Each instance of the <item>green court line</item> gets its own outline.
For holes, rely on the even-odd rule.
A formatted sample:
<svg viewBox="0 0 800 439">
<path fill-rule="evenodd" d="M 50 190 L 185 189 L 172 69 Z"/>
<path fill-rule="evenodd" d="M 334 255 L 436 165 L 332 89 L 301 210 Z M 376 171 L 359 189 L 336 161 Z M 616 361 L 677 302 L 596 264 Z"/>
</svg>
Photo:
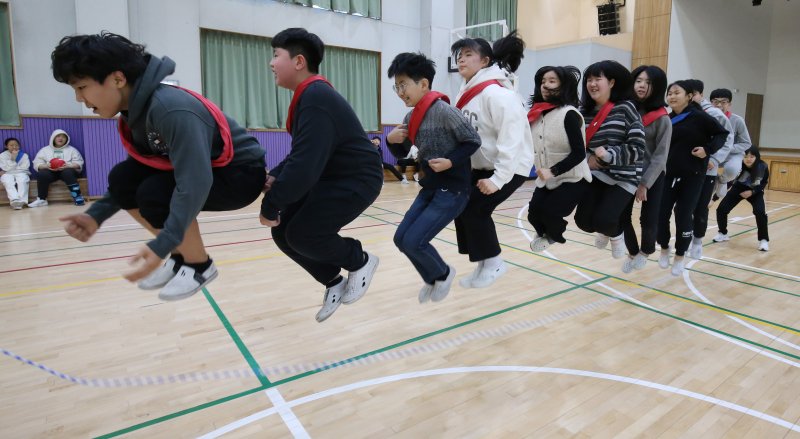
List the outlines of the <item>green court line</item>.
<svg viewBox="0 0 800 439">
<path fill-rule="evenodd" d="M 738 340 L 754 346 L 781 354 L 791 358 L 800 360 L 800 356 L 767 346 L 763 344 L 719 330 L 707 326 L 663 311 L 641 305 L 623 298 L 618 297 L 589 287 L 588 286 L 583 288 L 606 297 L 613 298 L 631 305 L 675 319 L 694 326 L 698 327 Z"/>
<path fill-rule="evenodd" d="M 119 430 L 106 434 L 97 437 L 97 439 L 106 439 L 116 437 L 160 423 L 201 410 L 208 408 L 255 393 L 265 390 L 267 387 L 262 385 L 258 387 L 234 394 L 225 397 L 176 412 Z"/>
<path fill-rule="evenodd" d="M 776 292 L 783 294 L 800 297 L 800 294 L 797 294 L 774 288 L 748 282 L 736 279 L 724 277 L 711 273 L 693 268 L 687 268 L 687 270 L 694 272 L 724 279 L 729 281 Z M 783 277 L 776 275 L 738 267 L 734 267 L 725 264 L 704 259 L 702 262 L 726 267 L 749 272 L 763 276 L 798 283 L 800 283 L 800 281 Z M 530 232 L 534 232 L 534 230 L 512 224 L 508 224 L 500 222 L 494 222 L 497 224 L 516 229 Z M 586 243 L 570 239 L 567 239 L 568 242 L 572 242 L 580 245 L 594 248 L 593 244 Z M 656 259 L 647 259 L 655 263 Z M 597 273 L 602 272 L 592 270 Z M 516 218 L 507 216 L 507 218 Z"/>
<path fill-rule="evenodd" d="M 206 288 L 203 288 L 202 291 L 214 311 L 231 337 L 250 367 L 256 375 L 261 384 L 269 386 L 271 383 L 269 379 L 264 375 L 263 370 L 245 345 L 233 327 L 216 302 Z"/>
<path fill-rule="evenodd" d="M 249 355 L 248 363 L 254 370 L 262 384 L 258 387 L 189 408 L 98 437 L 99 438 L 110 438 L 125 434 L 153 425 L 237 399 L 242 397 L 334 368 L 427 338 L 525 306 L 575 290 L 586 289 L 595 293 L 664 315 L 707 330 L 794 358 L 800 359 L 800 357 L 718 330 L 706 326 L 674 315 L 640 305 L 619 297 L 590 288 L 589 286 L 607 279 L 616 279 L 649 289 L 693 301 L 682 296 L 660 290 L 570 263 L 536 255 L 562 264 L 580 268 L 591 273 L 605 275 L 600 278 L 582 284 L 578 284 L 510 261 L 506 262 L 518 267 L 570 284 L 569 288 L 501 310 L 435 331 L 430 332 L 398 343 L 309 371 L 270 383 L 263 374 L 263 372 L 220 310 L 218 314 L 223 322 L 234 340 L 243 352 Z M 203 292 L 216 311 L 220 309 L 204 288 Z M 361 215 L 395 225 L 396 223 L 366 214 Z M 500 245 L 531 254 L 535 253 L 504 244 Z M 375 206 L 371 206 L 389 213 L 402 214 Z M 452 245 L 456 244 L 446 240 L 437 238 L 435 239 Z M 774 222 L 778 222 L 799 215 L 797 214 Z M 500 223 L 509 227 L 520 228 L 516 226 Z M 714 306 L 701 302 L 705 306 L 712 307 Z M 264 384 L 261 377 L 269 383 Z M 585 244 L 579 241 L 572 241 L 581 244 Z M 780 325 L 768 322 L 776 326 Z M 757 318 L 746 316 L 753 319 Z"/>
<path fill-rule="evenodd" d="M 297 380 L 330 369 L 341 366 L 400 347 L 419 341 L 465 326 L 493 317 L 551 298 L 582 288 L 597 282 L 604 281 L 607 277 L 603 277 L 581 284 L 577 284 L 565 289 L 534 299 L 515 305 L 481 316 L 437 330 L 426 333 L 419 336 L 362 354 L 358 355 L 318 368 L 279 380 L 274 382 L 272 386 L 276 386 Z"/>
<path fill-rule="evenodd" d="M 97 439 L 111 438 L 125 434 L 179 417 L 221 404 L 292 381 L 328 370 L 402 346 L 474 323 L 551 298 L 567 293 L 606 279 L 607 278 L 599 278 L 582 284 L 576 284 L 568 288 L 482 316 L 438 330 L 434 331 L 403 341 L 340 361 L 309 371 L 277 381 L 264 383 L 258 387 L 192 407 L 103 435 Z"/>
<path fill-rule="evenodd" d="M 749 315 L 716 305 L 704 302 L 688 297 L 656 288 L 616 276 L 595 270 L 573 263 L 559 260 L 535 253 L 527 249 L 521 249 L 501 242 L 501 246 L 539 257 L 554 262 L 574 268 L 593 273 L 643 288 L 697 304 L 703 307 L 715 309 L 724 313 L 734 314 L 744 318 L 764 323 L 770 326 L 781 328 L 796 333 L 800 333 L 800 330 L 761 318 Z M 528 267 L 523 267 L 530 271 L 536 272 L 555 279 L 575 285 L 571 282 L 537 270 Z M 436 240 L 448 243 L 452 245 L 456 244 L 436 236 Z M 524 266 L 509 261 L 505 261 L 519 267 Z M 502 223 L 498 223 L 515 228 L 519 227 Z M 452 228 L 446 227 L 447 230 L 453 231 Z M 383 207 L 378 209 L 386 210 Z M 386 220 L 378 219 L 382 221 Z"/>
</svg>

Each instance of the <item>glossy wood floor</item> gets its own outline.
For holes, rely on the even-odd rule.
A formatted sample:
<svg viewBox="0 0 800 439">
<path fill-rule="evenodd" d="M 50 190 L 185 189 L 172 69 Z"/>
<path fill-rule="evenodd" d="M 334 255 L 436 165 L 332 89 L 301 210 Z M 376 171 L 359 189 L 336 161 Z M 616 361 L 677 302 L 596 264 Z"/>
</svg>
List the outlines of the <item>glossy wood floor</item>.
<svg viewBox="0 0 800 439">
<path fill-rule="evenodd" d="M 56 217 L 81 208 L 63 204 L 0 214 L 0 438 L 119 436 L 149 438 L 203 437 L 436 438 L 587 437 L 800 438 L 800 237 L 800 194 L 769 192 L 770 252 L 758 252 L 754 220 L 745 202 L 732 213 L 731 242 L 711 244 L 716 228 L 712 218 L 702 261 L 692 262 L 684 277 L 673 277 L 653 260 L 641 271 L 623 275 L 620 261 L 593 247 L 593 238 L 570 223 L 567 244 L 552 247 L 546 255 L 533 254 L 528 247 L 531 228 L 525 219 L 532 186 L 527 183 L 496 211 L 495 218 L 509 272 L 489 289 L 465 289 L 456 285 L 443 303 L 419 305 L 416 295 L 422 282 L 406 258 L 393 246 L 392 235 L 419 187 L 388 181 L 378 201 L 345 230 L 382 259 L 368 294 L 357 303 L 341 307 L 326 323 L 313 320 L 322 299 L 322 288 L 278 250 L 257 220 L 257 204 L 236 212 L 202 213 L 200 228 L 222 274 L 205 291 L 178 303 L 164 303 L 120 278 L 128 258 L 148 237 L 124 212 L 109 220 L 93 240 L 84 245 L 65 236 Z M 434 245 L 463 277 L 474 268 L 457 250 L 452 226 L 438 235 Z"/>
</svg>

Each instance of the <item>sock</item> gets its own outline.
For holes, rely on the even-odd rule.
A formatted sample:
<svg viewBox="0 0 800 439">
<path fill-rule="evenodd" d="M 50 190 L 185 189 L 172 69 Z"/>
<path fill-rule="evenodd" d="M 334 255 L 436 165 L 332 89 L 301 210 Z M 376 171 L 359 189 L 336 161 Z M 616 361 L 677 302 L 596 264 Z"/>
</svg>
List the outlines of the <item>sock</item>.
<svg viewBox="0 0 800 439">
<path fill-rule="evenodd" d="M 173 272 L 176 273 L 179 271 L 180 267 L 184 265 L 185 263 L 183 256 L 180 254 L 172 254 L 171 253 L 170 258 L 174 260 L 175 264 L 173 268 Z"/>
<path fill-rule="evenodd" d="M 326 289 L 332 288 L 333 287 L 337 285 L 344 280 L 342 275 L 336 275 L 338 276 L 331 281 L 326 284 Z"/>
<path fill-rule="evenodd" d="M 448 266 L 444 275 L 440 276 L 440 277 L 435 279 L 435 281 L 445 281 L 447 277 L 448 277 L 450 273 L 450 269 L 449 266 Z"/>
<path fill-rule="evenodd" d="M 194 269 L 196 273 L 201 273 L 201 274 L 207 270 L 211 265 L 213 261 L 210 257 L 204 262 L 200 263 L 186 263 L 185 260 L 183 265 L 184 265 Z"/>
</svg>

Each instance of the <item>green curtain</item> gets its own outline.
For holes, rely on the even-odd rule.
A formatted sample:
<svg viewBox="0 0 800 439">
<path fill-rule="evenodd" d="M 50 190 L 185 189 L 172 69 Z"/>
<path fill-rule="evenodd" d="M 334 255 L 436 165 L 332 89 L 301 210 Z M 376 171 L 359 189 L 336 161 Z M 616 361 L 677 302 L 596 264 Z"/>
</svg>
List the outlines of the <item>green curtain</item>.
<svg viewBox="0 0 800 439">
<path fill-rule="evenodd" d="M 363 16 L 376 19 L 381 19 L 381 0 L 277 0 L 286 3 L 297 4 L 305 6 L 312 6 L 323 9 L 330 10 L 337 12 Z"/>
<path fill-rule="evenodd" d="M 7 3 L 0 3 L 0 126 L 20 126 L 20 120 L 17 99 L 14 86 L 10 24 L 10 15 Z"/>
<path fill-rule="evenodd" d="M 363 128 L 367 131 L 379 131 L 379 123 L 378 107 L 379 97 L 379 54 L 375 52 L 368 52 L 359 50 L 333 47 L 326 47 L 324 59 L 320 66 L 320 74 L 326 77 L 337 90 L 341 94 L 348 100 L 361 121 Z"/>
<path fill-rule="evenodd" d="M 274 77 L 268 65 L 273 53 L 269 38 L 203 29 L 201 33 L 203 91 L 204 95 L 220 106 L 228 115 L 249 129 L 270 129 L 285 128 L 285 120 L 291 100 L 291 92 L 274 84 Z M 374 131 L 379 130 L 378 96 L 379 90 L 378 75 L 379 53 L 333 47 L 326 47 L 324 58 L 319 70 L 352 105 L 365 130 Z"/>
<path fill-rule="evenodd" d="M 517 0 L 467 0 L 467 26 L 490 22 L 505 19 L 507 23 L 509 31 L 515 30 L 517 25 Z M 473 38 L 483 38 L 491 42 L 496 40 L 502 37 L 502 27 L 497 25 L 468 30 L 468 35 Z"/>
</svg>

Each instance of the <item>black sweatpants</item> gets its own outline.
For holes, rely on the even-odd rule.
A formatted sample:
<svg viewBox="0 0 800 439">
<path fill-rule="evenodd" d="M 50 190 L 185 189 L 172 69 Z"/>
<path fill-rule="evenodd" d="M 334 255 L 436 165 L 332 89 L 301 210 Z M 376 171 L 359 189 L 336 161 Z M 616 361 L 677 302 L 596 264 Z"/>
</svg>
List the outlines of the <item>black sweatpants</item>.
<svg viewBox="0 0 800 439">
<path fill-rule="evenodd" d="M 63 180 L 67 187 L 77 184 L 77 180 L 79 173 L 79 171 L 73 168 L 66 168 L 60 171 L 52 171 L 49 169 L 36 170 L 38 174 L 37 183 L 38 198 L 43 200 L 47 199 L 49 191 L 49 185 L 53 182 L 59 180 Z"/>
<path fill-rule="evenodd" d="M 705 236 L 708 226 L 709 204 L 713 195 L 717 179 L 717 177 L 706 175 L 705 177 L 697 204 L 693 214 L 693 236 L 697 238 L 702 238 Z"/>
<path fill-rule="evenodd" d="M 356 239 L 339 236 L 340 230 L 359 216 L 380 195 L 381 181 L 372 179 L 364 181 L 353 179 L 350 180 L 328 181 L 319 181 L 304 198 L 288 206 L 280 212 L 280 225 L 271 229 L 274 241 L 281 250 L 310 274 L 319 282 L 324 285 L 336 278 L 342 269 L 353 271 L 364 266 L 364 253 L 361 243 Z"/>
<path fill-rule="evenodd" d="M 676 241 L 675 245 L 676 255 L 683 256 L 690 244 L 693 234 L 692 230 L 693 224 L 693 213 L 697 204 L 705 177 L 704 173 L 695 175 L 679 177 L 669 176 L 665 179 L 665 184 L 659 216 L 658 235 L 657 243 L 664 249 L 669 248 L 670 235 L 670 221 L 674 207 L 676 228 Z"/>
<path fill-rule="evenodd" d="M 399 181 L 403 179 L 403 174 L 398 171 L 395 166 L 390 164 L 386 162 L 383 162 L 383 169 L 388 170 L 396 177 Z"/>
<path fill-rule="evenodd" d="M 622 216 L 621 221 L 623 224 L 625 242 L 629 255 L 634 256 L 640 252 L 640 251 L 648 255 L 655 252 L 655 246 L 658 229 L 659 215 L 664 188 L 665 176 L 663 172 L 656 180 L 647 192 L 647 200 L 642 202 L 640 211 L 641 241 L 641 247 L 640 247 L 632 220 L 632 211 L 634 199 L 632 199 Z"/>
<path fill-rule="evenodd" d="M 720 233 L 727 234 L 727 223 L 728 215 L 739 202 L 745 200 L 751 204 L 753 213 L 755 217 L 758 230 L 758 240 L 765 240 L 769 241 L 768 228 L 768 216 L 765 208 L 764 193 L 754 193 L 748 198 L 742 198 L 741 193 L 751 189 L 743 184 L 734 184 L 715 211 Z"/>
<path fill-rule="evenodd" d="M 565 244 L 566 240 L 563 235 L 568 223 L 565 219 L 572 213 L 586 192 L 590 188 L 591 184 L 585 180 L 571 183 L 561 183 L 558 187 L 551 189 L 544 187 L 536 187 L 529 204 L 528 215 L 528 220 L 540 237 L 546 235 L 556 242 Z"/>
<path fill-rule="evenodd" d="M 482 194 L 476 186 L 478 180 L 489 178 L 493 175 L 493 171 L 488 170 L 473 170 L 471 179 L 472 189 L 466 206 L 459 216 L 454 219 L 458 245 L 459 254 L 468 254 L 470 262 L 475 262 L 498 256 L 501 251 L 492 215 L 495 208 L 508 198 L 526 181 L 526 177 L 519 175 L 514 175 L 512 179 L 500 189 L 492 194 L 488 195 Z"/>
<path fill-rule="evenodd" d="M 138 208 L 141 215 L 152 226 L 157 229 L 162 229 L 170 211 L 170 204 L 176 184 L 173 171 L 163 171 L 141 164 L 132 157 L 114 166 L 108 176 L 109 184 L 108 191 L 117 204 L 125 210 Z M 213 182 L 202 211 L 226 211 L 239 209 L 249 205 L 258 198 L 264 186 L 267 171 L 261 166 L 227 166 L 212 168 Z"/>
<path fill-rule="evenodd" d="M 575 221 L 578 227 L 585 232 L 592 233 L 598 232 L 609 237 L 619 236 L 623 231 L 620 219 L 623 212 L 634 195 L 617 185 L 609 185 L 596 178 L 594 178 L 578 204 L 575 216 Z"/>
</svg>

